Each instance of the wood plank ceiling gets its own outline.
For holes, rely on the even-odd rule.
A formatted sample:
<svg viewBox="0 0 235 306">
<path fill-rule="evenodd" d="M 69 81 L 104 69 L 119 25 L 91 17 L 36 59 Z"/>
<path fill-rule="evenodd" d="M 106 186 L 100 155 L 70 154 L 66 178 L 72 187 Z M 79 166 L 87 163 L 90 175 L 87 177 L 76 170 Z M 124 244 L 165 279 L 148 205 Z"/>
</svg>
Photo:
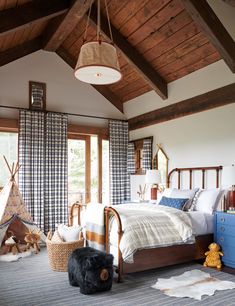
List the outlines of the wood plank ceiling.
<svg viewBox="0 0 235 306">
<path fill-rule="evenodd" d="M 123 103 L 141 95 L 151 90 L 155 90 L 163 99 L 167 98 L 167 83 L 171 82 L 221 59 L 221 53 L 201 28 L 184 3 L 195 1 L 191 0 L 137 0 L 133 1 L 125 0 L 107 0 L 111 23 L 113 27 L 114 41 L 117 46 L 123 79 L 119 82 L 108 86 L 93 86 L 122 112 Z M 40 49 L 54 51 L 65 60 L 74 69 L 82 43 L 87 18 L 85 14 L 89 5 L 89 1 L 85 1 L 85 8 L 81 5 L 84 1 L 52 0 L 48 1 L 44 0 L 37 1 L 21 0 L 0 0 L 0 66 L 4 65 L 18 58 Z M 96 39 L 96 22 L 93 10 L 92 21 L 88 28 L 87 40 Z M 106 33 L 107 26 L 106 19 L 101 26 L 104 33 Z M 101 0 L 102 13 L 105 14 L 104 0 Z"/>
</svg>

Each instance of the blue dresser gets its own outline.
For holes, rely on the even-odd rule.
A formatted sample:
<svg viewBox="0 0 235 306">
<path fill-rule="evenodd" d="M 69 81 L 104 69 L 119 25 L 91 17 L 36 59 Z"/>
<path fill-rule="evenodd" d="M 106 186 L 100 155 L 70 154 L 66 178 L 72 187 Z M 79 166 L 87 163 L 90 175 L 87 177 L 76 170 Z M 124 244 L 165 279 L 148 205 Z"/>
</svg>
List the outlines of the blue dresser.
<svg viewBox="0 0 235 306">
<path fill-rule="evenodd" d="M 227 266 L 234 268 L 235 268 L 235 214 L 232 214 L 224 212 L 216 212 L 215 216 L 214 235 L 215 242 L 219 244 L 221 248 L 224 255 L 222 258 L 222 262 Z"/>
</svg>

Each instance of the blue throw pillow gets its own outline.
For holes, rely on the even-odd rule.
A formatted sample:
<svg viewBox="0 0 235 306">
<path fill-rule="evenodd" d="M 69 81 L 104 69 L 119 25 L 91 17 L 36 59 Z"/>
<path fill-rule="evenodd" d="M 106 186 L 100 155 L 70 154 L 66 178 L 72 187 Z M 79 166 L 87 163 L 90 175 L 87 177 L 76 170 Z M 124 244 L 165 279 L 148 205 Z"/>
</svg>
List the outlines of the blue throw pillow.
<svg viewBox="0 0 235 306">
<path fill-rule="evenodd" d="M 171 207 L 182 210 L 185 204 L 189 199 L 187 198 L 170 198 L 163 196 L 160 201 L 159 205 L 163 205 L 166 206 Z"/>
</svg>

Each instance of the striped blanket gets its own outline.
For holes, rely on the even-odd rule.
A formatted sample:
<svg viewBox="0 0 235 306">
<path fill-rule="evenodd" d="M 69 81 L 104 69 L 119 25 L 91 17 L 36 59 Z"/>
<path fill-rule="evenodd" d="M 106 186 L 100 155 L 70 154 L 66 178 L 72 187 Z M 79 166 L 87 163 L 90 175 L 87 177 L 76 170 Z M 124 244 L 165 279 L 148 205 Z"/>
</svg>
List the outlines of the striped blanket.
<svg viewBox="0 0 235 306">
<path fill-rule="evenodd" d="M 87 245 L 96 249 L 103 251 L 105 250 L 105 236 L 104 215 L 104 211 L 105 205 L 103 205 L 99 203 L 88 203 L 87 206 L 85 215 L 86 233 L 86 237 Z"/>
<path fill-rule="evenodd" d="M 173 245 L 173 244 L 194 243 L 195 239 L 193 235 L 193 231 L 190 217 L 184 212 L 177 209 L 159 205 L 137 203 L 139 204 L 126 204 L 116 205 L 115 208 L 121 217 L 123 234 L 120 244 L 120 248 L 124 262 L 133 263 L 133 255 L 138 249 L 151 248 Z M 116 222 L 113 218 L 110 227 L 110 244 L 117 247 L 117 226 Z"/>
<path fill-rule="evenodd" d="M 124 262 L 133 262 L 133 255 L 138 249 L 159 247 L 185 243 L 194 243 L 194 239 L 191 221 L 190 217 L 184 212 L 180 210 L 163 206 L 152 204 L 144 204 L 140 203 L 136 204 L 127 204 L 115 205 L 115 210 L 119 213 L 122 223 L 123 235 L 120 244 L 120 248 Z M 100 250 L 104 250 L 105 239 L 104 216 L 104 210 L 105 206 L 101 204 L 90 204 L 87 206 L 86 219 L 86 235 L 89 246 L 96 248 Z M 117 223 L 114 217 L 110 222 L 110 241 L 111 249 L 117 247 Z"/>
</svg>

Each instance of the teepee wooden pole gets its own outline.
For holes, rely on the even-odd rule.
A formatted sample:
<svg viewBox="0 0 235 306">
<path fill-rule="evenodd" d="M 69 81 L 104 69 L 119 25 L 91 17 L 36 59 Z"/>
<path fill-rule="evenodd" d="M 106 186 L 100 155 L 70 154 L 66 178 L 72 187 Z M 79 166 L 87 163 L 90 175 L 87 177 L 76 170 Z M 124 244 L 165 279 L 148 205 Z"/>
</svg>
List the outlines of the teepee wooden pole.
<svg viewBox="0 0 235 306">
<path fill-rule="evenodd" d="M 12 164 L 12 175 L 14 175 L 14 161 Z"/>
<path fill-rule="evenodd" d="M 17 173 L 17 171 L 18 173 L 21 167 L 22 166 L 18 164 L 18 166 L 16 170 L 15 168 L 14 177 Z"/>
<path fill-rule="evenodd" d="M 5 156 L 3 154 L 3 157 L 6 163 L 9 170 L 12 176 L 12 172 L 8 162 Z"/>
</svg>

